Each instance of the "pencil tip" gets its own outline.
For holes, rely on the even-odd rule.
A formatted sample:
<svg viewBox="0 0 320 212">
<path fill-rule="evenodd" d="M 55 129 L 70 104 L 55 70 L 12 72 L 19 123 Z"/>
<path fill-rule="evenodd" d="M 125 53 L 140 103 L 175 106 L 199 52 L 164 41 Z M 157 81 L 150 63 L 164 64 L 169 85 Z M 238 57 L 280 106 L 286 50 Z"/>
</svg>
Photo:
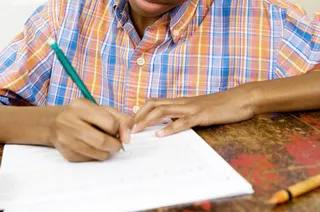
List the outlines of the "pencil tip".
<svg viewBox="0 0 320 212">
<path fill-rule="evenodd" d="M 272 197 L 269 201 L 268 199 L 268 203 L 274 205 L 278 203 L 278 199 L 274 197 Z"/>
</svg>

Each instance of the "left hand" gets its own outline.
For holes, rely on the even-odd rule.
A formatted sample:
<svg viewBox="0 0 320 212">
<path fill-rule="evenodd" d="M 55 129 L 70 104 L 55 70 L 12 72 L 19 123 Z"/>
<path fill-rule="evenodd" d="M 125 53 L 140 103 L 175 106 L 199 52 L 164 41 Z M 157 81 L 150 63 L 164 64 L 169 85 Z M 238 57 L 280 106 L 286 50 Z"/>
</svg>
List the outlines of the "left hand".
<svg viewBox="0 0 320 212">
<path fill-rule="evenodd" d="M 254 113 L 253 109 L 251 105 L 250 90 L 246 89 L 246 86 L 240 86 L 229 90 L 203 96 L 191 97 L 185 97 L 173 99 L 149 99 L 136 115 L 135 120 L 136 125 L 131 133 L 137 133 L 143 130 L 147 127 L 165 118 L 178 118 L 176 121 L 156 133 L 156 136 L 161 137 L 167 136 L 184 130 L 196 126 L 208 126 L 216 124 L 222 124 L 233 123 L 249 119 L 253 117 Z"/>
</svg>

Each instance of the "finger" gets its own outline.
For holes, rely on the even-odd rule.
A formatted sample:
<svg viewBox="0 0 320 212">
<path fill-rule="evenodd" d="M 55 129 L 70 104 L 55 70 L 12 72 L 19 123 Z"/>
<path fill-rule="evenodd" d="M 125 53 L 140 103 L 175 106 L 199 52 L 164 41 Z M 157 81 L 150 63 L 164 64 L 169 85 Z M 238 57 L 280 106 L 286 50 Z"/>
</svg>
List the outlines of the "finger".
<svg viewBox="0 0 320 212">
<path fill-rule="evenodd" d="M 134 122 L 133 117 L 121 113 L 115 109 L 113 108 L 107 107 L 109 108 L 105 108 L 110 112 L 116 117 L 120 120 L 119 133 L 121 142 L 126 144 L 130 143 L 130 141 L 132 129 Z"/>
<path fill-rule="evenodd" d="M 115 136 L 118 134 L 119 126 L 119 120 L 115 117 L 110 112 L 106 110 L 102 107 L 98 106 L 90 101 L 85 99 L 80 99 L 82 100 L 73 101 L 70 105 L 72 111 L 82 120 L 90 124 L 95 126 L 110 135 Z"/>
<path fill-rule="evenodd" d="M 106 151 L 99 150 L 95 148 L 80 140 L 76 139 L 72 142 L 72 145 L 66 144 L 68 145 L 62 144 L 61 145 L 62 147 L 76 153 L 86 157 L 89 158 L 100 161 L 104 161 L 105 160 L 109 157 L 109 153 Z"/>
<path fill-rule="evenodd" d="M 87 162 L 95 160 L 93 159 L 85 156 L 74 152 L 68 149 L 69 148 L 62 147 L 59 143 L 55 143 L 54 145 L 55 147 L 60 153 L 64 158 L 66 160 L 70 162 Z"/>
<path fill-rule="evenodd" d="M 132 130 L 133 122 L 129 122 L 123 121 L 120 124 L 119 133 L 121 142 L 127 144 L 129 144 L 131 139 Z"/>
<path fill-rule="evenodd" d="M 133 130 L 133 133 L 137 133 L 142 131 L 143 130 L 147 127 L 163 119 L 164 118 L 175 118 L 187 115 L 190 115 L 195 110 L 189 105 L 183 105 L 176 104 L 172 105 L 161 105 L 157 107 L 148 114 L 142 119 L 138 122 Z"/>
<path fill-rule="evenodd" d="M 113 153 L 118 152 L 121 148 L 121 143 L 119 140 L 112 136 L 102 132 L 95 128 L 89 125 L 87 126 L 82 128 L 81 132 L 78 131 L 74 136 L 78 139 L 84 142 L 97 150 L 103 151 L 107 151 Z"/>
<path fill-rule="evenodd" d="M 156 136 L 159 137 L 163 137 L 171 135 L 196 126 L 200 123 L 200 119 L 198 114 L 194 114 L 192 115 L 186 116 L 177 120 L 171 124 L 162 129 L 157 132 L 156 131 Z"/>
<path fill-rule="evenodd" d="M 175 104 L 175 100 L 173 99 L 160 99 L 150 98 L 152 99 L 148 99 L 146 102 L 135 116 L 135 123 L 137 123 L 141 121 L 144 117 L 157 107 L 161 105 Z"/>
<path fill-rule="evenodd" d="M 97 149 L 88 144 L 84 141 L 77 138 L 73 135 L 68 132 L 70 130 L 64 129 L 64 131 L 62 130 L 61 129 L 57 135 L 57 138 L 55 143 L 58 144 L 61 149 L 65 151 L 70 149 L 70 151 L 86 157 L 91 158 L 95 160 L 99 160 L 102 161 L 107 159 L 109 155 L 108 151 L 103 151 L 99 149 Z M 69 157 L 70 153 L 66 152 L 66 156 Z M 118 144 L 119 146 L 119 142 L 115 142 Z"/>
<path fill-rule="evenodd" d="M 92 147 L 98 150 L 106 151 L 111 152 L 118 152 L 121 147 L 120 141 L 108 134 L 101 131 L 89 124 L 83 121 L 78 117 L 71 113 L 67 113 L 62 118 L 58 118 L 57 123 L 57 127 L 59 138 L 58 137 L 59 142 L 64 143 L 67 145 L 72 145 L 67 143 L 65 143 L 75 138 L 83 141 Z"/>
</svg>

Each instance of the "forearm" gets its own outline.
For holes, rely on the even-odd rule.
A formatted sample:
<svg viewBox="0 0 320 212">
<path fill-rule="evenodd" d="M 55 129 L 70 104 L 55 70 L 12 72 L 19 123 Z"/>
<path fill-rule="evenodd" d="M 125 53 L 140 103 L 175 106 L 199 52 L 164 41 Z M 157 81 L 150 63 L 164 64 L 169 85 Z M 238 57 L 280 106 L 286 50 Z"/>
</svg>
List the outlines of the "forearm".
<svg viewBox="0 0 320 212">
<path fill-rule="evenodd" d="M 251 92 L 252 96 L 251 101 L 252 109 L 255 115 L 264 113 L 277 112 L 281 112 L 298 111 L 305 110 L 320 109 L 320 71 L 313 71 L 306 74 L 300 76 L 260 82 L 249 83 L 244 86 L 247 86 Z"/>
<path fill-rule="evenodd" d="M 40 145 L 51 146 L 50 139 L 51 130 L 51 126 L 56 117 L 63 108 L 64 107 L 48 107 L 44 108 L 34 107 L 14 107 L 0 106 L 0 143 L 10 143 L 21 144 Z"/>
</svg>

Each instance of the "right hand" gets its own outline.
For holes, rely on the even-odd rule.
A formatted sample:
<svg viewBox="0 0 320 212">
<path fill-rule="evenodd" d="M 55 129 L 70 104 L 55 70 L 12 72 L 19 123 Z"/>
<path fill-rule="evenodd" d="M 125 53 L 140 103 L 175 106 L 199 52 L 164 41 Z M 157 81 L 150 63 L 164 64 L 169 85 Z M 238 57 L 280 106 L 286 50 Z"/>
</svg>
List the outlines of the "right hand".
<svg viewBox="0 0 320 212">
<path fill-rule="evenodd" d="M 81 162 L 97 160 L 102 161 L 108 159 L 110 153 L 118 152 L 121 148 L 123 143 L 129 143 L 130 139 L 131 131 L 133 124 L 133 118 L 127 115 L 124 115 L 110 107 L 103 106 L 99 106 L 86 99 L 75 99 L 56 118 L 53 124 L 52 129 L 51 141 L 53 146 L 61 153 L 66 160 L 73 162 Z"/>
</svg>

